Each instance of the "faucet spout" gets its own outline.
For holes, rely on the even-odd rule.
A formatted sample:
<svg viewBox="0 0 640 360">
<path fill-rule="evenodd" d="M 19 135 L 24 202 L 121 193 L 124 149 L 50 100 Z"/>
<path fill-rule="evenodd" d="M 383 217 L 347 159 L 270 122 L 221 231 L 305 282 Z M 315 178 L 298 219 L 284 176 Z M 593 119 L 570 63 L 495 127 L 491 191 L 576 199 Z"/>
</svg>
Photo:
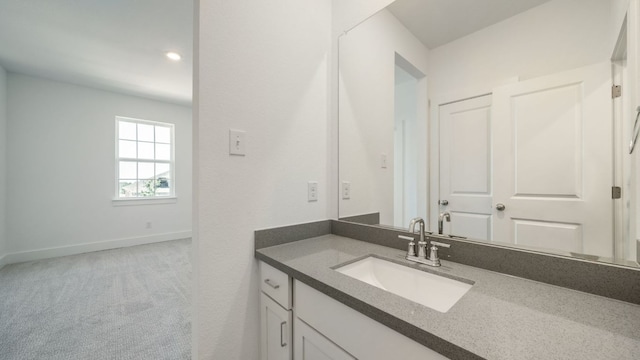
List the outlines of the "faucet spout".
<svg viewBox="0 0 640 360">
<path fill-rule="evenodd" d="M 415 233 L 415 225 L 419 223 L 419 234 L 418 249 L 418 253 L 417 257 L 426 259 L 427 255 L 427 244 L 425 240 L 425 223 L 423 219 L 418 217 L 411 220 L 409 230 L 411 233 Z"/>
<path fill-rule="evenodd" d="M 425 232 L 425 224 L 423 219 L 419 217 L 417 217 L 412 219 L 409 226 L 409 230 L 411 233 L 415 233 L 415 225 L 419 223 L 419 228 L 420 242 L 424 242 Z"/>
<path fill-rule="evenodd" d="M 439 214 L 438 223 L 438 234 L 441 235 L 443 234 L 443 223 L 445 219 L 448 222 L 450 222 L 450 213 L 448 212 L 444 212 Z"/>
</svg>

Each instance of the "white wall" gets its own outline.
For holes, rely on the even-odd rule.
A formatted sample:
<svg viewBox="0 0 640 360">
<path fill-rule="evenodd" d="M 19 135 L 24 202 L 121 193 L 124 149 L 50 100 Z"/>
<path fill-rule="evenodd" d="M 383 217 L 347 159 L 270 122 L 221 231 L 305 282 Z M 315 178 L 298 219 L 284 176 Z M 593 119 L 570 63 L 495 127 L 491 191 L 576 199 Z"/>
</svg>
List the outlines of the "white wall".
<svg viewBox="0 0 640 360">
<path fill-rule="evenodd" d="M 429 56 L 429 84 L 430 98 L 435 101 L 449 101 L 490 92 L 495 86 L 514 81 L 527 79 L 597 63 L 607 60 L 611 57 L 621 23 L 615 26 L 611 23 L 615 17 L 611 0 L 554 0 L 462 38 L 431 50 Z"/>
<path fill-rule="evenodd" d="M 615 44 L 618 38 L 619 33 L 630 5 L 630 0 L 609 0 L 611 3 L 611 18 L 610 23 L 612 26 L 610 33 L 610 38 L 609 43 Z"/>
<path fill-rule="evenodd" d="M 8 77 L 8 189 L 7 210 L 9 259 L 13 262 L 68 254 L 189 236 L 191 228 L 191 109 L 186 107 L 17 74 L 10 73 Z M 112 203 L 115 193 L 115 119 L 117 115 L 142 119 L 174 123 L 176 131 L 176 189 L 178 200 L 173 204 L 125 206 L 116 206 Z M 146 229 L 146 222 L 151 222 L 151 229 Z"/>
<path fill-rule="evenodd" d="M 396 0 L 332 0 L 332 25 L 334 38 L 338 36 L 342 33 L 351 29 L 357 25 L 395 1 Z"/>
<path fill-rule="evenodd" d="M 347 200 L 340 200 L 340 217 L 376 212 L 380 212 L 380 220 L 382 224 L 393 224 L 394 214 L 394 79 L 396 60 L 396 53 L 413 65 L 417 70 L 426 76 L 428 51 L 420 41 L 412 34 L 388 10 L 382 10 L 340 38 L 339 101 L 340 156 L 339 173 L 341 181 L 351 182 L 351 197 Z M 381 168 L 381 154 L 386 154 L 388 159 L 388 168 Z M 426 147 L 422 159 L 426 162 Z M 423 97 L 426 101 L 426 92 Z"/>
<path fill-rule="evenodd" d="M 6 240 L 7 233 L 6 228 L 6 198 L 7 190 L 6 186 L 7 182 L 6 180 L 7 176 L 6 158 L 7 148 L 6 146 L 7 138 L 7 73 L 0 65 L 0 269 L 4 264 L 7 245 Z"/>
<path fill-rule="evenodd" d="M 258 229 L 327 218 L 327 184 L 329 66 L 331 43 L 331 2 L 327 0 L 289 0 L 273 2 L 255 1 L 202 1 L 197 5 L 194 122 L 194 246 L 195 267 L 194 322 L 194 359 L 259 359 L 259 308 L 257 263 L 254 257 L 254 230 Z M 228 152 L 228 132 L 230 128 L 246 130 L 246 157 L 230 156 Z M 317 202 L 307 202 L 307 181 L 318 181 L 320 197 Z"/>
<path fill-rule="evenodd" d="M 330 69 L 330 79 L 338 79 L 339 59 L 339 38 L 347 31 L 354 27 L 379 11 L 383 9 L 395 0 L 332 0 L 332 39 Z M 332 218 L 339 218 L 339 213 L 338 208 L 340 199 L 339 176 L 338 166 L 339 160 L 338 140 L 339 136 L 339 116 L 338 81 L 330 81 L 330 91 L 331 95 L 328 104 L 330 110 L 329 133 L 328 143 L 329 151 L 327 155 L 328 159 L 328 166 L 327 170 L 329 178 L 330 190 L 328 194 L 329 198 L 329 216 Z"/>
</svg>

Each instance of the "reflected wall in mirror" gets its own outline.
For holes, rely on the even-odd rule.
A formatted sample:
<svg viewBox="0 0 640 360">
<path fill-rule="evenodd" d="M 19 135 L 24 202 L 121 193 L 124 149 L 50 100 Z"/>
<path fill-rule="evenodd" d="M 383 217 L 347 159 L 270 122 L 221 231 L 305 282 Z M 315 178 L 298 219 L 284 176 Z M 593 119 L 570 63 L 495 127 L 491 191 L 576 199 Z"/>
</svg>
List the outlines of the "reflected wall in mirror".
<svg viewBox="0 0 640 360">
<path fill-rule="evenodd" d="M 339 40 L 339 171 L 342 190 L 338 212 L 342 219 L 371 213 L 379 225 L 406 228 L 411 218 L 418 216 L 427 219 L 431 231 L 438 232 L 438 219 L 448 212 L 451 222 L 443 221 L 443 233 L 491 243 L 636 266 L 637 252 L 636 229 L 638 221 L 637 153 L 628 154 L 637 105 L 637 14 L 635 0 L 579 0 L 483 1 L 398 0 L 345 33 Z M 612 93 L 615 84 L 623 86 L 621 96 Z M 616 188 L 622 189 L 620 199 L 615 199 Z"/>
</svg>

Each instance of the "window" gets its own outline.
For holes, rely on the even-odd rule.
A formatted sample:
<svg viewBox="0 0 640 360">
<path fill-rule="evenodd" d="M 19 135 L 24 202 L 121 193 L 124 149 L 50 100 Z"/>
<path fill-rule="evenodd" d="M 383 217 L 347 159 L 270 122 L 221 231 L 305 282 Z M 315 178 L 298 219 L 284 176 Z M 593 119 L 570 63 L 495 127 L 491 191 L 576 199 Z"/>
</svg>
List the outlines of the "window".
<svg viewBox="0 0 640 360">
<path fill-rule="evenodd" d="M 174 178 L 174 125 L 165 123 L 120 117 L 116 117 L 116 156 L 117 160 L 116 169 L 116 199 L 171 197 L 175 195 Z"/>
</svg>

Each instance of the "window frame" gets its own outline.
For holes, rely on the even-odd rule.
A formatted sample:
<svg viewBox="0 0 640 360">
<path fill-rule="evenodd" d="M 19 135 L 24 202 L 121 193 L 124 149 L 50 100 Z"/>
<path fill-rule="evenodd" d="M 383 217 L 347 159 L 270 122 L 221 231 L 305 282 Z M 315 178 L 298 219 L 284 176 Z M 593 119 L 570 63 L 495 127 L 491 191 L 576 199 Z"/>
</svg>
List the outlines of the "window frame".
<svg viewBox="0 0 640 360">
<path fill-rule="evenodd" d="M 115 196 L 113 199 L 115 205 L 136 204 L 174 203 L 177 199 L 176 192 L 175 165 L 176 167 L 175 154 L 175 124 L 171 123 L 126 117 L 124 116 L 115 116 L 115 164 L 114 168 L 115 172 Z M 119 130 L 121 121 L 131 123 L 140 124 L 170 128 L 170 160 L 144 159 L 137 157 L 137 151 L 135 158 L 119 157 L 120 143 L 120 135 Z M 155 195 L 151 196 L 122 197 L 120 193 L 120 161 L 129 161 L 139 163 L 153 163 L 151 164 L 162 163 L 169 164 L 170 168 L 170 193 L 165 196 L 159 196 Z M 136 150 L 138 142 L 148 143 L 152 142 L 138 140 L 136 133 Z M 136 182 L 141 181 L 136 172 Z M 154 152 L 156 143 L 154 131 Z"/>
</svg>

